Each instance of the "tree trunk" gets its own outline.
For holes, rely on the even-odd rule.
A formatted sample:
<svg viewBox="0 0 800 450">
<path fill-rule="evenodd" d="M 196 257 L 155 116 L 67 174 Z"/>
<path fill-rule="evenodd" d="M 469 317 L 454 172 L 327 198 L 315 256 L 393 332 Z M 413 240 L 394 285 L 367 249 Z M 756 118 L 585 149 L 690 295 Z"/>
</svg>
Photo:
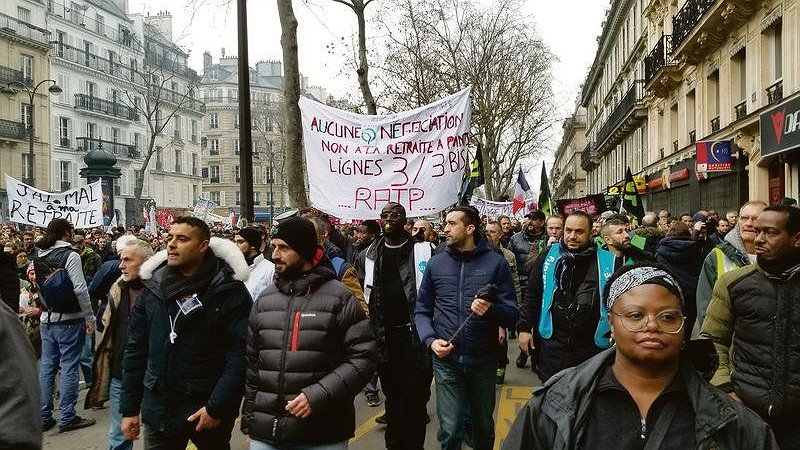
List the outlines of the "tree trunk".
<svg viewBox="0 0 800 450">
<path fill-rule="evenodd" d="M 287 175 L 287 183 L 291 205 L 296 208 L 301 208 L 308 205 L 303 164 L 302 131 L 301 117 L 299 105 L 300 85 L 300 78 L 298 56 L 297 29 L 297 21 L 294 14 L 291 0 L 277 0 L 278 11 L 282 30 L 281 37 L 281 44 L 283 52 L 283 61 L 284 73 L 283 86 L 284 94 L 283 109 L 285 129 L 285 140 Z"/>
<path fill-rule="evenodd" d="M 142 201 L 141 199 L 143 191 L 144 180 L 146 176 L 146 170 L 154 152 L 156 133 L 151 133 L 145 158 L 142 164 L 139 174 L 135 179 L 134 198 L 134 205 L 136 214 L 140 213 L 142 209 Z M 137 220 L 135 223 L 139 223 Z"/>
<path fill-rule="evenodd" d="M 354 11 L 356 15 L 358 24 L 358 37 L 359 67 L 357 71 L 359 85 L 365 102 L 368 114 L 373 115 L 377 114 L 376 102 L 370 88 L 368 78 L 369 69 L 367 59 L 366 37 L 365 10 L 363 2 L 358 2 L 354 1 Z"/>
</svg>

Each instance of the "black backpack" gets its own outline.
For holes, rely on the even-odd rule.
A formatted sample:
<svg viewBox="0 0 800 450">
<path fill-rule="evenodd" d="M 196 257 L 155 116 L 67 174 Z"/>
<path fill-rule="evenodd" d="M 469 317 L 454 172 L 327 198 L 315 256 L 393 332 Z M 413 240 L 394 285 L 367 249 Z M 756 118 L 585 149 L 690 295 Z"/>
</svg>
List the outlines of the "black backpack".
<svg viewBox="0 0 800 450">
<path fill-rule="evenodd" d="M 44 309 L 49 312 L 64 313 L 74 313 L 82 311 L 74 291 L 74 286 L 66 268 L 67 259 L 74 250 L 69 247 L 63 247 L 52 251 L 44 257 L 34 256 L 33 261 L 40 298 Z"/>
</svg>

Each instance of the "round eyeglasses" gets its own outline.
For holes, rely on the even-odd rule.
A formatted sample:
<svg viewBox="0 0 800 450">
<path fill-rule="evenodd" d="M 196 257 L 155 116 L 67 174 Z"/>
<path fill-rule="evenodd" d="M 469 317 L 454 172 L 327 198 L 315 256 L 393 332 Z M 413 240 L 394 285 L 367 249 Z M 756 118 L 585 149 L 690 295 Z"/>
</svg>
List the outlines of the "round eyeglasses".
<svg viewBox="0 0 800 450">
<path fill-rule="evenodd" d="M 678 334 L 683 328 L 686 318 L 680 310 L 665 310 L 655 315 L 654 319 L 657 329 L 661 332 L 669 334 Z M 629 332 L 635 333 L 644 331 L 647 327 L 649 323 L 651 315 L 639 310 L 632 309 L 619 313 L 611 311 L 614 315 L 619 317 L 624 328 Z"/>
</svg>

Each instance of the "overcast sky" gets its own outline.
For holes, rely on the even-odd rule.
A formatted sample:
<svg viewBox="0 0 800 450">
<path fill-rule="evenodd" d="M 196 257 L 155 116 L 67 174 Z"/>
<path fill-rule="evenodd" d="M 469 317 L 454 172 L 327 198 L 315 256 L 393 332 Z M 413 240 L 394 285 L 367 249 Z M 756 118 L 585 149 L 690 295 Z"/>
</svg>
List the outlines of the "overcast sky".
<svg viewBox="0 0 800 450">
<path fill-rule="evenodd" d="M 528 0 L 525 4 L 526 12 L 532 15 L 542 37 L 559 60 L 554 67 L 554 87 L 560 108 L 561 119 L 572 112 L 581 84 L 594 57 L 605 11 L 609 4 L 609 0 Z M 345 71 L 343 54 L 348 48 L 343 44 L 352 42 L 356 29 L 355 16 L 343 5 L 327 0 L 300 1 L 293 2 L 298 22 L 298 37 L 301 73 L 309 78 L 311 84 L 323 86 L 333 95 L 340 97 L 349 93 L 358 94 L 355 74 Z M 173 39 L 181 46 L 190 50 L 190 66 L 198 70 L 202 69 L 202 53 L 208 50 L 217 62 L 224 47 L 226 56 L 237 55 L 237 40 L 235 0 L 175 0 L 167 3 L 161 0 L 130 0 L 130 13 L 155 14 L 168 6 L 173 18 Z M 276 1 L 248 1 L 250 63 L 253 67 L 258 60 L 281 60 L 280 31 Z M 538 188 L 541 166 L 531 167 L 528 180 L 534 189 Z M 552 146 L 554 151 L 560 138 L 560 125 Z M 380 0 L 370 8 L 380 7 Z M 553 157 L 547 157 L 548 168 Z"/>
</svg>

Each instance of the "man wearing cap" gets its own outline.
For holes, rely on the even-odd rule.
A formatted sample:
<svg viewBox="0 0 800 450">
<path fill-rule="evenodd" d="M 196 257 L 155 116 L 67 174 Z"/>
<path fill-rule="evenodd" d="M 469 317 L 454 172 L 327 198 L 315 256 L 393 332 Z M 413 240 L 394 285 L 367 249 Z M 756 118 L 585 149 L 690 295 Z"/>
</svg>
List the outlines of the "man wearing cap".
<svg viewBox="0 0 800 450">
<path fill-rule="evenodd" d="M 430 397 L 430 387 L 433 376 L 430 355 L 418 336 L 413 316 L 417 300 L 417 293 L 426 265 L 434 250 L 433 246 L 426 242 L 415 243 L 404 227 L 407 221 L 405 208 L 398 203 L 388 203 L 380 212 L 384 234 L 360 254 L 356 262 L 360 277 L 364 280 L 364 290 L 370 313 L 370 320 L 378 345 L 378 371 L 386 399 L 386 417 L 387 427 L 385 435 L 386 448 L 391 450 L 398 449 L 420 450 L 424 448 L 427 417 L 426 405 Z"/>
<path fill-rule="evenodd" d="M 317 241 L 317 234 L 312 222 L 303 218 L 290 218 L 279 224 L 272 235 L 273 252 L 276 274 L 274 285 L 261 293 L 250 314 L 246 353 L 247 371 L 244 404 L 242 410 L 242 431 L 251 438 L 250 450 L 265 450 L 277 448 L 306 448 L 345 449 L 355 430 L 355 415 L 353 400 L 374 373 L 375 343 L 366 314 L 348 288 L 338 281 L 331 265 Z"/>
<path fill-rule="evenodd" d="M 274 264 L 270 261 L 266 259 L 260 251 L 262 243 L 262 235 L 260 231 L 254 228 L 247 227 L 238 231 L 234 237 L 234 241 L 244 256 L 246 261 L 250 268 L 250 274 L 245 284 L 249 293 L 254 300 L 273 282 L 274 270 Z"/>
<path fill-rule="evenodd" d="M 528 294 L 520 303 L 520 316 L 518 327 L 520 349 L 528 354 L 532 348 L 536 351 L 536 361 L 531 363 L 535 368 L 538 362 L 538 375 L 543 382 L 559 371 L 579 364 L 610 346 L 610 332 L 604 307 L 601 303 L 601 293 L 606 281 L 614 271 L 615 254 L 595 246 L 591 240 L 591 217 L 583 211 L 575 211 L 566 216 L 563 240 L 543 251 L 536 260 L 530 277 Z"/>
</svg>

